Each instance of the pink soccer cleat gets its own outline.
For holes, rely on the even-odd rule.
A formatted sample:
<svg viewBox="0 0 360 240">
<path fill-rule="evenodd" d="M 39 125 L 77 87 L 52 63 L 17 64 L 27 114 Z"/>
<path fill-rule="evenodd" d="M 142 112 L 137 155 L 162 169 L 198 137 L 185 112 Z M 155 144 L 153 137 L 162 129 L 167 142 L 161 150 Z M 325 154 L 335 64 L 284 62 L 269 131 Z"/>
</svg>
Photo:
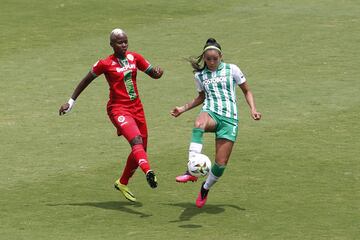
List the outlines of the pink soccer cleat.
<svg viewBox="0 0 360 240">
<path fill-rule="evenodd" d="M 201 189 L 196 200 L 196 205 L 198 208 L 202 208 L 205 204 L 206 203 L 209 190 L 208 190 L 204 188 L 204 183 L 206 182 L 204 182 L 201 187 Z"/>
<path fill-rule="evenodd" d="M 192 176 L 187 170 L 184 174 L 176 177 L 176 182 L 185 183 L 189 181 L 196 182 L 198 178 L 199 177 Z"/>
</svg>

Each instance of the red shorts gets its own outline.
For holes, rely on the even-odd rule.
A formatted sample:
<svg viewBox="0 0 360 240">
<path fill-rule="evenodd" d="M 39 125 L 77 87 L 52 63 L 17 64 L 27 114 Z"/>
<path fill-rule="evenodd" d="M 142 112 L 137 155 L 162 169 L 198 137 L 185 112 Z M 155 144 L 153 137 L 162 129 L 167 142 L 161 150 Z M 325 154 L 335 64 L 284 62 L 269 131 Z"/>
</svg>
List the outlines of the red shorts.
<svg viewBox="0 0 360 240">
<path fill-rule="evenodd" d="M 135 136 L 141 135 L 143 139 L 144 146 L 146 149 L 147 141 L 147 128 L 144 111 L 141 102 L 130 106 L 123 107 L 125 106 L 122 104 L 116 104 L 108 103 L 107 108 L 107 112 L 110 119 L 116 128 L 118 137 L 119 136 L 123 135 L 128 141 L 132 140 Z"/>
</svg>

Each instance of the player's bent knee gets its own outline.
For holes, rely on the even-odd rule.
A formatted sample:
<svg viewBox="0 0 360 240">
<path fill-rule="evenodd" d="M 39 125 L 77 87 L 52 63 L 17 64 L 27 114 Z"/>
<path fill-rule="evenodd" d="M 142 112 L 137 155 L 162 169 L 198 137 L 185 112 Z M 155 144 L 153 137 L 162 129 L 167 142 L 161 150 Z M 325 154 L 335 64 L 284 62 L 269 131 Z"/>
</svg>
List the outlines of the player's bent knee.
<svg viewBox="0 0 360 240">
<path fill-rule="evenodd" d="M 133 146 L 139 144 L 143 144 L 143 141 L 141 136 L 139 135 L 137 136 L 132 139 L 131 138 L 130 145 Z"/>
<path fill-rule="evenodd" d="M 204 129 L 205 127 L 205 123 L 200 121 L 195 121 L 194 127 L 196 128 L 200 128 Z"/>
</svg>

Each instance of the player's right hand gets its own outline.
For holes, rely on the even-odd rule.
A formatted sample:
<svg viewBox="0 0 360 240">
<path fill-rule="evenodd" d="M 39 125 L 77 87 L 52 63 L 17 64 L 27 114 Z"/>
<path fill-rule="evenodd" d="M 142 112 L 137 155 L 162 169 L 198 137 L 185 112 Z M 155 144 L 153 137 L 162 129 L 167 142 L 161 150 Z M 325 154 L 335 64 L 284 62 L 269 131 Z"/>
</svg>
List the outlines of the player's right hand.
<svg viewBox="0 0 360 240">
<path fill-rule="evenodd" d="M 70 104 L 68 103 L 66 103 L 62 105 L 61 106 L 59 110 L 59 114 L 60 116 L 65 114 L 70 111 L 69 107 L 70 109 Z"/>
<path fill-rule="evenodd" d="M 170 113 L 172 116 L 177 117 L 183 113 L 184 111 L 184 107 L 175 107 Z"/>
<path fill-rule="evenodd" d="M 65 114 L 66 113 L 70 112 L 70 111 L 74 105 L 75 104 L 75 100 L 71 98 L 70 98 L 67 103 L 63 104 L 60 108 L 59 110 L 59 114 L 60 116 Z"/>
</svg>

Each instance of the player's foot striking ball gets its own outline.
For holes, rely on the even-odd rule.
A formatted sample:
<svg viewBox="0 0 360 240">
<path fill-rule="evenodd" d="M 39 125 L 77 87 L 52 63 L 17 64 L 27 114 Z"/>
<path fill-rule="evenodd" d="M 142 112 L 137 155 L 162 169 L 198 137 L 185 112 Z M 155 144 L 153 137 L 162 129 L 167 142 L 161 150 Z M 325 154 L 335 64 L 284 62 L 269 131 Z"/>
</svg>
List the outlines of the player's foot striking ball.
<svg viewBox="0 0 360 240">
<path fill-rule="evenodd" d="M 187 171 L 182 175 L 180 175 L 176 177 L 176 182 L 183 183 L 185 183 L 189 181 L 194 182 L 196 182 L 198 179 L 198 177 L 193 176 Z"/>
</svg>

